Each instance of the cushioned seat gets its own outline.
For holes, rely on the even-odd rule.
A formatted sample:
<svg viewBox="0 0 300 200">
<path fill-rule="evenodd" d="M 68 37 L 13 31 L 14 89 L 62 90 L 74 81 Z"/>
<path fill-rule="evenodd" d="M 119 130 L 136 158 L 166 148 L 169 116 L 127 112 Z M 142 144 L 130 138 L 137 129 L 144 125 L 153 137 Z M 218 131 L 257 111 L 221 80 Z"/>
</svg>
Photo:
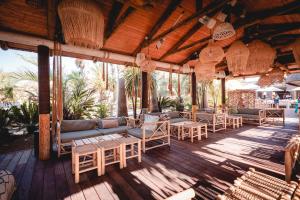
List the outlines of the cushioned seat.
<svg viewBox="0 0 300 200">
<path fill-rule="evenodd" d="M 64 133 L 61 133 L 61 141 L 65 143 L 70 142 L 75 139 L 80 139 L 89 137 L 93 137 L 102 135 L 102 133 L 95 129 L 91 130 L 77 131 L 68 132 Z"/>
<path fill-rule="evenodd" d="M 244 114 L 232 114 L 235 116 L 240 116 L 244 118 L 253 119 L 258 119 L 261 117 L 258 115 Z"/>
<path fill-rule="evenodd" d="M 130 129 L 128 130 L 128 134 L 129 134 L 135 137 L 142 139 L 143 137 L 142 133 L 142 129 L 140 128 L 133 128 L 135 129 Z M 145 137 L 146 139 L 151 137 L 152 136 L 154 132 L 150 130 L 145 130 Z M 164 134 L 161 132 L 157 132 L 156 131 L 155 136 L 160 136 Z"/>
<path fill-rule="evenodd" d="M 103 135 L 118 133 L 122 133 L 127 132 L 127 130 L 131 127 L 125 126 L 118 126 L 120 127 L 105 129 L 97 129 L 97 131 Z"/>
<path fill-rule="evenodd" d="M 173 118 L 169 120 L 170 122 L 170 124 L 175 123 L 186 121 L 189 121 L 189 119 L 185 118 Z"/>
</svg>

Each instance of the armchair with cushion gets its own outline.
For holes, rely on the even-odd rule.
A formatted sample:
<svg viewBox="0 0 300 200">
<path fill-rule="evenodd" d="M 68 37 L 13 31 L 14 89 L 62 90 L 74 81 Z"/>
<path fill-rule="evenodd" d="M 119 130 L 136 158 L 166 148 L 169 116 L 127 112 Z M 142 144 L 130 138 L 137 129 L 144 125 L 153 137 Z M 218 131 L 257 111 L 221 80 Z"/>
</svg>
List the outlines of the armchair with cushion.
<svg viewBox="0 0 300 200">
<path fill-rule="evenodd" d="M 197 122 L 199 122 L 206 123 L 209 131 L 211 131 L 214 133 L 218 131 L 225 130 L 226 130 L 226 114 L 222 113 L 215 113 L 197 112 L 199 113 L 195 113 L 195 117 Z"/>
<path fill-rule="evenodd" d="M 142 149 L 144 153 L 148 150 L 166 145 L 170 145 L 170 122 L 166 120 L 162 121 L 157 121 L 160 119 L 158 118 L 154 119 L 156 120 L 149 121 L 146 119 L 148 115 L 145 115 L 145 120 L 141 126 L 142 127 L 130 129 L 128 130 L 128 134 L 141 139 L 142 143 Z M 146 145 L 150 143 L 152 143 L 151 144 L 150 148 Z"/>
<path fill-rule="evenodd" d="M 236 116 L 241 116 L 243 118 L 243 122 L 250 121 L 254 122 L 256 121 L 261 125 L 266 122 L 266 114 L 264 110 L 263 109 L 251 108 L 238 108 L 237 110 L 229 114 Z"/>
</svg>

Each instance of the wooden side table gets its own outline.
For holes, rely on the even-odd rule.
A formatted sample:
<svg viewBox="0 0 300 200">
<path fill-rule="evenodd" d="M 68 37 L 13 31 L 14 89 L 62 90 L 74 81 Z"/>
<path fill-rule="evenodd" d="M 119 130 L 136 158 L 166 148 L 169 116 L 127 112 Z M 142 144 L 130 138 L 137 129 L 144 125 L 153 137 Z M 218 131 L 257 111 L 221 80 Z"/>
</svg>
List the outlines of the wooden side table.
<svg viewBox="0 0 300 200">
<path fill-rule="evenodd" d="M 97 146 L 100 150 L 101 154 L 101 167 L 102 175 L 105 174 L 105 166 L 117 163 L 119 163 L 121 170 L 124 166 L 123 165 L 123 158 L 124 154 L 123 151 L 123 144 L 116 140 L 110 140 L 106 141 L 102 141 L 97 144 Z"/>
<path fill-rule="evenodd" d="M 170 125 L 173 130 L 172 131 L 172 135 L 177 137 L 178 140 L 181 140 L 183 138 L 182 135 L 183 129 L 183 125 L 187 124 L 191 124 L 195 122 L 189 121 L 182 121 L 184 122 L 179 122 L 171 124 Z M 177 136 L 176 134 L 177 132 Z"/>
<path fill-rule="evenodd" d="M 80 178 L 80 173 L 86 172 L 91 170 L 98 169 L 98 176 L 100 175 L 101 170 L 101 159 L 98 158 L 100 152 L 98 152 L 97 146 L 93 144 L 87 144 L 85 145 L 77 146 L 72 149 L 73 153 L 72 160 L 72 167 L 73 171 L 75 174 L 75 183 L 78 183 Z"/>
<path fill-rule="evenodd" d="M 203 135 L 207 138 L 208 138 L 207 129 L 207 124 L 205 123 L 192 123 L 190 124 L 184 124 L 183 127 L 182 138 L 184 141 L 184 138 L 186 135 L 190 137 L 192 144 L 196 136 L 197 140 L 201 140 L 202 135 Z M 202 129 L 204 129 L 204 131 L 202 134 Z"/>
<path fill-rule="evenodd" d="M 229 127 L 231 124 L 233 129 L 238 128 L 241 126 L 242 126 L 243 120 L 242 122 L 242 117 L 236 116 L 227 116 L 226 119 L 227 122 L 226 122 Z"/>
<path fill-rule="evenodd" d="M 126 167 L 127 165 L 127 159 L 136 158 L 138 159 L 138 162 L 141 162 L 141 153 L 142 155 L 141 146 L 141 140 L 137 138 L 133 137 L 129 137 L 125 138 L 122 138 L 117 141 L 123 144 L 122 149 L 123 147 L 122 153 L 123 151 L 123 167 Z"/>
</svg>

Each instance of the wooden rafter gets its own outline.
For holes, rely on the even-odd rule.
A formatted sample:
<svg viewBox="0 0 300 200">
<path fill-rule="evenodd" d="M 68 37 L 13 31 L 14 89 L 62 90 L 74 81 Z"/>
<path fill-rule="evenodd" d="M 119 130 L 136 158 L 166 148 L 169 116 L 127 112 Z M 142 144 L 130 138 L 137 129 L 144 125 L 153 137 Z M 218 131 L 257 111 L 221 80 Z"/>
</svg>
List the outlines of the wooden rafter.
<svg viewBox="0 0 300 200">
<path fill-rule="evenodd" d="M 184 37 L 182 37 L 165 53 L 161 56 L 159 60 L 162 60 L 168 56 L 172 54 L 183 44 L 193 35 L 203 26 L 203 24 L 199 22 L 196 22 L 196 23 L 191 29 L 187 31 L 187 33 L 182 36 Z M 208 17 L 212 17 L 223 8 L 221 7 L 218 8 L 220 9 L 215 9 L 208 13 L 207 14 Z M 198 11 L 200 10 L 202 6 L 197 10 Z M 197 3 L 197 0 L 196 1 Z"/>
<path fill-rule="evenodd" d="M 189 23 L 193 20 L 197 18 L 205 15 L 213 10 L 217 10 L 228 2 L 230 0 L 214 0 L 214 1 L 204 8 L 201 9 L 197 12 L 186 18 L 180 22 L 161 33 L 152 39 L 148 42 L 149 45 L 158 40 L 161 38 L 163 38 L 167 35 L 171 33 L 181 27 L 188 24 Z"/>
<path fill-rule="evenodd" d="M 147 39 L 145 38 L 139 45 L 135 50 L 133 54 L 134 55 L 138 53 L 147 43 L 148 41 L 152 39 L 152 38 L 162 26 L 169 17 L 175 10 L 177 7 L 182 1 L 183 0 L 172 0 L 164 12 L 152 28 L 151 28 L 150 32 L 146 34 Z"/>
<path fill-rule="evenodd" d="M 116 0 L 114 0 L 112 7 L 109 14 L 108 21 L 105 28 L 105 38 L 108 38 L 113 31 L 114 25 L 115 27 L 116 20 L 118 17 L 121 11 L 124 4 L 120 1 Z"/>
<path fill-rule="evenodd" d="M 124 23 L 127 18 L 128 17 L 137 9 L 133 8 L 135 7 L 129 6 L 127 8 L 117 20 L 114 24 L 112 28 L 109 28 L 112 30 L 108 30 L 108 32 L 106 34 L 106 40 L 116 31 L 118 27 Z"/>
<path fill-rule="evenodd" d="M 53 40 L 55 35 L 56 19 L 56 14 L 57 16 L 56 9 L 57 11 L 56 6 L 57 4 L 56 0 L 48 0 L 47 3 L 47 25 L 48 35 L 48 39 L 49 39 Z"/>
</svg>

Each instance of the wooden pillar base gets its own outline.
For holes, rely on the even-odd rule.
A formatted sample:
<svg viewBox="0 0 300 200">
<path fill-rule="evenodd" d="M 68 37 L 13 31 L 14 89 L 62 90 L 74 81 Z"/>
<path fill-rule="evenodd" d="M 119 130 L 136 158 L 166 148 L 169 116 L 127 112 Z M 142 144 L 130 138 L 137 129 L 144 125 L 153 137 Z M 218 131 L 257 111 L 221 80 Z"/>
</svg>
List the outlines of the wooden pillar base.
<svg viewBox="0 0 300 200">
<path fill-rule="evenodd" d="M 40 114 L 39 117 L 39 159 L 42 160 L 46 160 L 50 159 L 50 114 Z"/>
</svg>

